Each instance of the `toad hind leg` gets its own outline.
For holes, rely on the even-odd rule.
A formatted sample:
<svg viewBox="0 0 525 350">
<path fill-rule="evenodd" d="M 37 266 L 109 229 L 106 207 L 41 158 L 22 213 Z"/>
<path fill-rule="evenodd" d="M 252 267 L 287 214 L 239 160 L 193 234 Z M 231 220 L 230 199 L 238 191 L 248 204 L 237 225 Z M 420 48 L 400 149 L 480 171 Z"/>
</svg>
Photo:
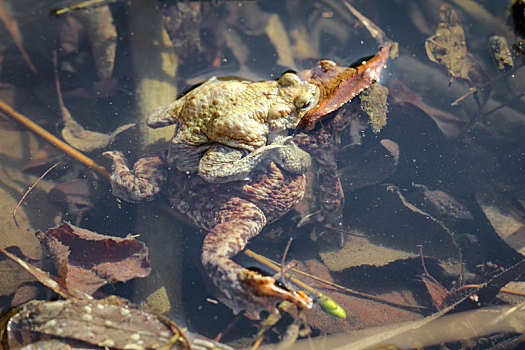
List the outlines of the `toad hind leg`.
<svg viewBox="0 0 525 350">
<path fill-rule="evenodd" d="M 243 250 L 249 240 L 260 232 L 266 223 L 266 218 L 263 212 L 255 204 L 237 197 L 229 199 L 218 211 L 216 217 L 216 224 L 204 239 L 201 258 L 204 269 L 215 284 L 227 298 L 227 302 L 236 314 L 244 310 L 250 318 L 259 319 L 259 312 L 265 310 L 278 315 L 275 303 L 284 300 L 288 300 L 304 308 L 312 307 L 306 300 L 295 294 L 276 285 L 273 277 L 263 275 L 258 272 L 245 269 L 230 259 Z"/>
</svg>

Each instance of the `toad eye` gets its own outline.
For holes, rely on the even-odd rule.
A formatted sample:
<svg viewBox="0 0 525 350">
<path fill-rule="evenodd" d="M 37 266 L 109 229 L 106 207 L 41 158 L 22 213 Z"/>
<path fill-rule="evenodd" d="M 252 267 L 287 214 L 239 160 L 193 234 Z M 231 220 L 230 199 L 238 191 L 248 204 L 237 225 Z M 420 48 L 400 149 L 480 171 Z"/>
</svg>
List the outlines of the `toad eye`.
<svg viewBox="0 0 525 350">
<path fill-rule="evenodd" d="M 305 109 L 311 106 L 311 99 L 304 96 L 297 96 L 294 101 L 294 105 L 299 109 Z"/>
</svg>

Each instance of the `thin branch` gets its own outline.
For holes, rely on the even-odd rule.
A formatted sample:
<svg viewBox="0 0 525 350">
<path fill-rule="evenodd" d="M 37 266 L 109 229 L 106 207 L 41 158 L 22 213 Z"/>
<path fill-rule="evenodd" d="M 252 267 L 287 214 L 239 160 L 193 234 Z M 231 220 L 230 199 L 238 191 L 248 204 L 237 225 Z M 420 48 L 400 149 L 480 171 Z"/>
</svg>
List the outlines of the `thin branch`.
<svg viewBox="0 0 525 350">
<path fill-rule="evenodd" d="M 21 228 L 20 227 L 16 219 L 16 212 L 17 210 L 24 200 L 29 193 L 47 174 L 61 163 L 61 161 L 59 161 L 52 166 L 48 169 L 37 179 L 33 185 L 29 187 L 29 188 L 24 194 L 14 209 L 13 214 L 13 218 L 17 228 Z"/>
<path fill-rule="evenodd" d="M 23 115 L 17 112 L 12 108 L 0 100 L 0 111 L 23 125 L 38 136 L 42 138 L 58 149 L 64 152 L 71 157 L 92 170 L 106 180 L 110 180 L 110 175 L 107 170 L 82 153 L 68 145 Z"/>
</svg>

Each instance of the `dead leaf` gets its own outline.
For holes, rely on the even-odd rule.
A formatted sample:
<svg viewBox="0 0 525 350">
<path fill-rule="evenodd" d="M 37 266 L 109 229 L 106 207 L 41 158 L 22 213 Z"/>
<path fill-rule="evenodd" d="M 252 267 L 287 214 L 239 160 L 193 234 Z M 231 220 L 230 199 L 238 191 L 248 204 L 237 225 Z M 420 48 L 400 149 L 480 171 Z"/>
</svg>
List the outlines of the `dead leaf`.
<svg viewBox="0 0 525 350">
<path fill-rule="evenodd" d="M 338 173 L 345 191 L 354 191 L 360 188 L 380 183 L 393 174 L 397 166 L 399 158 L 399 146 L 394 142 L 388 139 L 383 139 L 378 143 L 367 149 L 351 150 L 344 152 L 347 166 L 340 169 Z"/>
<path fill-rule="evenodd" d="M 85 29 L 92 49 L 92 54 L 96 64 L 98 79 L 103 80 L 110 78 L 113 72 L 117 40 L 117 34 L 110 9 L 107 4 L 102 6 L 94 7 L 80 11 L 75 12 L 73 16 L 81 22 Z"/>
<path fill-rule="evenodd" d="M 361 108 L 369 117 L 372 128 L 375 133 L 379 133 L 384 126 L 386 125 L 387 121 L 386 115 L 388 110 L 387 103 L 388 92 L 389 90 L 378 82 L 374 82 L 360 94 Z"/>
<path fill-rule="evenodd" d="M 89 294 L 94 293 L 97 289 L 106 284 L 120 281 L 124 282 L 137 277 L 147 277 L 151 270 L 148 255 L 148 250 L 143 243 L 133 239 L 113 237 L 99 234 L 76 227 L 68 223 L 64 223 L 60 226 L 50 230 L 45 233 L 40 231 L 36 233 L 37 237 L 46 248 L 54 261 L 57 270 L 70 290 L 79 290 Z"/>
<path fill-rule="evenodd" d="M 316 125 L 316 121 L 322 117 L 338 109 L 345 104 L 349 102 L 356 96 L 378 79 L 383 68 L 389 56 L 391 45 L 390 43 L 369 60 L 355 68 L 337 66 L 335 62 L 327 60 L 319 61 L 316 67 L 297 73 L 300 78 L 318 86 L 321 92 L 320 98 L 318 106 L 308 111 L 301 120 L 298 126 L 299 129 L 310 130 Z"/>
<path fill-rule="evenodd" d="M 42 168 L 46 169 L 55 163 L 64 159 L 64 153 L 62 152 L 52 145 L 48 143 L 45 143 L 34 153 L 31 154 L 28 161 L 22 166 L 21 170 L 24 172 L 28 172 L 43 173 Z"/>
<path fill-rule="evenodd" d="M 47 272 L 42 270 L 37 267 L 32 265 L 17 257 L 17 256 L 2 248 L 0 248 L 0 252 L 4 253 L 8 257 L 28 272 L 40 282 L 64 298 L 72 296 L 68 289 L 63 285 L 63 281 L 60 279 L 51 275 Z"/>
<path fill-rule="evenodd" d="M 28 66 L 34 74 L 38 74 L 37 68 L 35 67 L 24 48 L 23 43 L 22 35 L 19 28 L 18 23 L 10 14 L 5 5 L 4 1 L 0 0 L 0 18 L 6 27 L 10 34 L 13 40 L 21 53 L 24 60 Z"/>
<path fill-rule="evenodd" d="M 59 105 L 64 123 L 64 126 L 61 132 L 62 136 L 67 143 L 77 149 L 84 152 L 91 152 L 100 149 L 106 148 L 115 138 L 118 134 L 136 125 L 135 123 L 126 124 L 117 128 L 114 132 L 108 134 L 86 130 L 84 127 L 74 120 L 69 111 L 65 106 L 63 101 L 57 68 L 56 53 L 55 53 L 53 58 L 55 66 L 55 82 Z"/>
<path fill-rule="evenodd" d="M 449 194 L 440 190 L 431 190 L 426 186 L 422 184 L 413 184 L 413 186 L 416 190 L 410 193 L 407 198 L 411 203 L 445 223 L 447 227 L 452 228 L 456 220 L 459 219 L 472 220 L 473 218 L 468 208 L 463 205 Z"/>
<path fill-rule="evenodd" d="M 61 183 L 52 188 L 48 193 L 48 198 L 50 202 L 59 207 L 63 208 L 67 213 L 80 220 L 84 214 L 94 207 L 94 196 L 93 189 L 88 180 L 84 179 L 76 179 L 67 182 Z"/>
<path fill-rule="evenodd" d="M 417 208 L 408 202 L 398 188 L 393 185 L 378 185 L 367 187 L 357 191 L 347 202 L 347 210 L 353 214 L 349 224 L 351 232 L 358 229 L 365 233 L 370 242 L 382 246 L 415 254 L 419 253 L 418 245 L 423 245 L 425 249 L 425 255 L 433 257 L 459 261 L 460 251 L 454 240 L 451 232 L 440 222 L 427 213 Z M 403 225 L 391 225 L 392 222 L 399 222 Z"/>
<path fill-rule="evenodd" d="M 490 223 L 501 239 L 514 249 L 525 256 L 525 212 L 523 204 L 525 201 L 525 194 L 520 186 L 498 185 L 485 185 L 476 192 L 476 199 Z"/>
<path fill-rule="evenodd" d="M 137 309 L 132 305 L 127 304 L 120 299 L 110 297 L 103 300 L 83 299 L 73 299 L 53 301 L 35 301 L 25 304 L 8 322 L 7 342 L 10 348 L 17 348 L 28 343 L 38 343 L 51 337 L 60 341 L 54 344 L 54 348 L 85 348 L 93 345 L 104 348 L 119 349 L 150 349 L 154 348 L 177 349 L 190 349 L 190 343 L 181 329 L 165 317 Z"/>
<path fill-rule="evenodd" d="M 399 307 L 394 304 L 398 303 L 408 305 L 418 306 L 414 293 L 401 285 L 396 280 L 384 281 L 375 291 L 365 290 L 364 293 L 370 293 L 385 302 L 373 300 L 360 296 L 328 289 L 306 277 L 300 277 L 308 284 L 314 284 L 319 291 L 333 299 L 346 313 L 346 319 L 334 317 L 316 307 L 308 313 L 308 324 L 312 327 L 319 330 L 325 334 L 333 334 L 386 325 L 398 321 L 410 321 L 422 318 L 420 312 Z M 332 273 L 318 260 L 311 259 L 306 261 L 304 271 L 322 279 L 332 282 L 339 283 L 350 280 L 345 272 Z M 368 276 L 371 279 L 382 274 L 377 270 Z M 349 287 L 362 292 L 363 284 Z"/>
<path fill-rule="evenodd" d="M 460 77 L 466 79 L 469 71 L 469 62 L 467 59 L 467 52 L 464 31 L 458 21 L 456 13 L 452 7 L 447 4 L 443 4 L 440 9 L 440 13 L 441 23 L 439 24 L 435 34 L 428 38 L 425 43 L 425 49 L 430 60 L 443 66 L 446 67 L 452 79 L 456 79 Z"/>
</svg>

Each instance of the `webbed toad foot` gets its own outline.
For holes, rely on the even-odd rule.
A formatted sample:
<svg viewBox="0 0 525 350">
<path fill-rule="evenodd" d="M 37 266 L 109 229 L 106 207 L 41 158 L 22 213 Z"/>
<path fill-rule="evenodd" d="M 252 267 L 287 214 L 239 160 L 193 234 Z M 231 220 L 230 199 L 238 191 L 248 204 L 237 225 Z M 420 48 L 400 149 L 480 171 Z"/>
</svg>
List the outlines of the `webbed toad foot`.
<svg viewBox="0 0 525 350">
<path fill-rule="evenodd" d="M 240 289 L 232 299 L 235 305 L 234 312 L 245 310 L 246 314 L 251 318 L 258 319 L 260 311 L 265 310 L 278 315 L 279 313 L 275 305 L 281 301 L 286 300 L 304 309 L 310 309 L 313 304 L 312 299 L 306 295 L 304 295 L 290 291 L 278 285 L 273 277 L 264 275 L 256 271 L 245 269 L 240 269 L 237 274 Z"/>
</svg>

